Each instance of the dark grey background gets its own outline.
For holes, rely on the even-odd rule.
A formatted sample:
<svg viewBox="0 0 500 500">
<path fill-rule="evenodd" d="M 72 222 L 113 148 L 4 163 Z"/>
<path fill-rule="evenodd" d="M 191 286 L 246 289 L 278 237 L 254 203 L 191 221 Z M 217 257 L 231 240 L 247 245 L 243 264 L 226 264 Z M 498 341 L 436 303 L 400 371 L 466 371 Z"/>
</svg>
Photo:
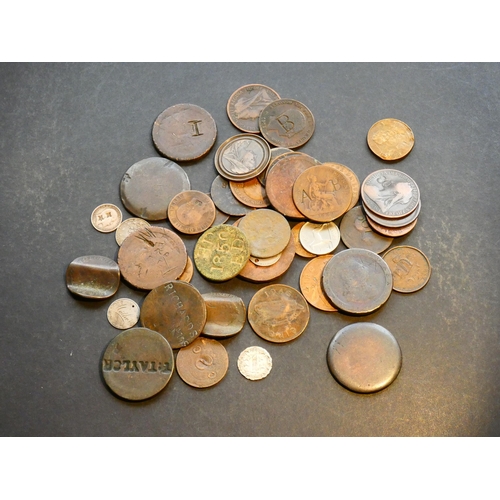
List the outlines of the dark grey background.
<svg viewBox="0 0 500 500">
<path fill-rule="evenodd" d="M 495 436 L 500 434 L 499 259 L 500 228 L 498 211 L 500 114 L 500 64 L 387 64 L 204 63 L 196 64 L 23 64 L 0 64 L 1 265 L 2 269 L 0 351 L 0 435 L 11 436 Z M 151 127 L 159 112 L 172 105 L 189 101 L 210 111 L 218 126 L 217 143 L 206 157 L 185 167 L 193 188 L 207 192 L 216 173 L 212 160 L 218 145 L 237 132 L 226 115 L 227 98 L 240 86 L 260 82 L 274 88 L 282 97 L 298 99 L 309 107 L 317 120 L 313 139 L 299 149 L 321 160 L 348 165 L 361 179 L 386 165 L 368 150 L 365 136 L 372 123 L 387 117 L 399 118 L 413 129 L 416 141 L 413 151 L 395 167 L 408 173 L 421 187 L 422 211 L 415 231 L 394 242 L 416 246 L 427 254 L 434 270 L 430 282 L 422 291 L 408 295 L 393 293 L 386 305 L 374 314 L 359 318 L 312 309 L 309 327 L 296 341 L 282 345 L 269 344 L 253 333 L 248 323 L 239 335 L 224 342 L 230 357 L 229 372 L 219 385 L 202 391 L 190 388 L 175 373 L 166 389 L 150 401 L 129 404 L 109 393 L 100 376 L 100 358 L 108 342 L 118 333 L 106 320 L 106 309 L 113 299 L 95 303 L 76 299 L 66 290 L 65 269 L 74 258 L 92 253 L 117 258 L 115 235 L 98 233 L 90 224 L 90 212 L 100 203 L 116 203 L 127 217 L 119 196 L 119 183 L 124 172 L 137 160 L 158 155 L 151 140 Z M 348 392 L 333 379 L 326 364 L 327 345 L 339 328 L 357 321 L 375 321 L 392 331 L 403 351 L 403 367 L 397 380 L 381 393 L 365 396 Z M 240 352 L 249 345 L 265 346 L 273 358 L 273 370 L 266 379 L 252 383 L 240 375 L 235 362 Z M 247 304 L 259 286 L 236 278 L 225 284 L 210 284 L 196 272 L 192 282 L 201 292 L 224 291 L 240 295 Z M 289 271 L 277 281 L 296 287 L 306 260 L 297 256 Z M 122 283 L 116 297 L 131 297 L 141 304 L 145 295 Z M 184 237 L 190 256 L 197 238 Z"/>
</svg>

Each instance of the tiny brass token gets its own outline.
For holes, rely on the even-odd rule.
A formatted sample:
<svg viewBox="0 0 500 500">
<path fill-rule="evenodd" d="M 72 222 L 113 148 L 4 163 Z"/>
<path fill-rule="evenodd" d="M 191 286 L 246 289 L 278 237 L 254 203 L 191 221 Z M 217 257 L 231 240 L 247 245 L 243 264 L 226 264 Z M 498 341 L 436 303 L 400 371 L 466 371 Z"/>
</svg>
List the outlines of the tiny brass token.
<svg viewBox="0 0 500 500">
<path fill-rule="evenodd" d="M 217 208 L 223 212 L 232 216 L 240 217 L 254 210 L 252 208 L 243 204 L 235 198 L 230 188 L 229 181 L 219 175 L 212 181 L 211 190 L 211 196 L 213 201 Z"/>
<path fill-rule="evenodd" d="M 321 284 L 323 270 L 328 261 L 333 257 L 330 255 L 323 255 L 310 260 L 303 269 L 300 278 L 300 288 L 302 293 L 308 302 L 314 307 L 323 311 L 331 312 L 338 311 L 331 303 L 323 291 Z"/>
<path fill-rule="evenodd" d="M 359 179 L 355 173 L 349 168 L 344 165 L 337 163 L 331 162 L 323 163 L 323 165 L 330 166 L 340 171 L 349 181 L 351 185 L 352 197 L 351 202 L 347 210 L 349 210 L 355 206 L 359 200 L 361 185 Z"/>
<path fill-rule="evenodd" d="M 385 328 L 377 324 L 366 322 L 359 322 L 344 327 L 334 336 L 329 345 L 327 352 L 327 361 L 329 369 L 336 380 L 349 390 L 360 393 L 372 393 L 382 390 L 391 384 L 399 374 L 402 363 L 402 355 L 400 347 L 395 337 Z"/>
<path fill-rule="evenodd" d="M 67 288 L 74 294 L 83 298 L 98 299 L 103 299 L 111 297 L 117 292 L 120 282 L 120 269 L 117 263 L 105 256 L 90 255 L 76 258 L 69 265 L 66 272 L 66 278 Z"/>
<path fill-rule="evenodd" d="M 266 190 L 256 177 L 242 182 L 230 181 L 230 188 L 234 196 L 242 203 L 250 207 L 257 208 L 264 208 L 269 206 L 270 202 L 266 194 Z"/>
<path fill-rule="evenodd" d="M 129 218 L 124 220 L 123 220 L 116 230 L 115 234 L 115 238 L 118 245 L 121 246 L 126 237 L 127 237 L 135 231 L 146 227 L 150 227 L 150 223 L 145 220 L 140 218 Z"/>
<path fill-rule="evenodd" d="M 207 314 L 207 319 L 202 333 L 211 337 L 227 337 L 235 335 L 243 329 L 246 319 L 246 306 L 241 298 L 231 294 L 215 292 L 202 294 L 206 306 Z"/>
<path fill-rule="evenodd" d="M 238 358 L 237 365 L 240 372 L 243 376 L 249 380 L 260 380 L 266 377 L 270 372 L 272 368 L 272 358 L 267 350 L 258 346 L 251 346 L 241 352 Z"/>
<path fill-rule="evenodd" d="M 105 233 L 109 233 L 115 231 L 122 222 L 122 212 L 116 205 L 110 204 L 102 204 L 94 209 L 91 215 L 91 222 L 94 228 L 100 232 Z"/>
<path fill-rule="evenodd" d="M 172 348 L 162 335 L 146 328 L 133 328 L 121 332 L 110 341 L 103 355 L 102 362 L 102 372 L 104 380 L 110 389 L 118 396 L 128 400 L 138 401 L 150 398 L 160 392 L 168 384 L 174 369 L 174 358 Z"/>
<path fill-rule="evenodd" d="M 229 365 L 229 359 L 228 354 L 224 346 L 216 340 L 198 337 L 190 345 L 179 350 L 176 360 L 176 365 L 177 371 L 182 380 L 189 385 L 196 388 L 205 388 L 213 386 L 220 382 L 227 373 Z"/>
<path fill-rule="evenodd" d="M 305 250 L 316 255 L 325 255 L 334 251 L 340 242 L 340 233 L 339 229 L 334 222 L 330 222 L 321 224 L 306 222 L 300 229 L 299 236 L 301 244 Z"/>
<path fill-rule="evenodd" d="M 118 329 L 128 329 L 133 327 L 138 322 L 140 314 L 140 309 L 137 303 L 131 299 L 127 298 L 116 299 L 108 308 L 107 313 L 107 319 L 112 326 Z"/>
<path fill-rule="evenodd" d="M 168 208 L 168 218 L 173 227 L 184 234 L 199 234 L 210 228 L 215 219 L 215 206 L 211 198 L 207 195 L 199 191 L 191 190 L 184 191 L 176 195 L 171 201 Z"/>
<path fill-rule="evenodd" d="M 300 292 L 290 286 L 279 284 L 275 284 L 264 287 L 255 293 L 248 306 L 248 320 L 255 333 L 267 341 L 278 343 L 284 343 L 295 339 L 303 333 L 309 323 L 310 313 L 307 302 Z"/>
<path fill-rule="evenodd" d="M 392 273 L 393 279 L 393 289 L 398 292 L 409 293 L 419 290 L 425 286 L 429 280 L 431 275 L 431 266 L 429 260 L 422 251 L 414 247 L 408 246 L 398 246 L 390 249 L 384 254 L 383 259 L 388 265 Z"/>
<path fill-rule="evenodd" d="M 367 136 L 368 146 L 372 152 L 383 160 L 392 161 L 401 159 L 410 153 L 414 145 L 414 134 L 410 127 L 405 123 L 399 120 L 392 118 L 386 118 L 375 123 L 369 130 Z"/>
<path fill-rule="evenodd" d="M 316 254 L 310 252 L 305 249 L 302 245 L 300 241 L 300 231 L 305 222 L 299 222 L 291 229 L 294 240 L 295 246 L 295 250 L 296 254 L 302 257 L 308 258 L 312 258 L 316 256 Z"/>
<path fill-rule="evenodd" d="M 181 275 L 176 279 L 179 281 L 183 281 L 188 283 L 191 282 L 192 278 L 194 274 L 194 268 L 193 263 L 190 257 L 188 255 L 187 259 L 187 263 L 185 268 Z"/>
</svg>

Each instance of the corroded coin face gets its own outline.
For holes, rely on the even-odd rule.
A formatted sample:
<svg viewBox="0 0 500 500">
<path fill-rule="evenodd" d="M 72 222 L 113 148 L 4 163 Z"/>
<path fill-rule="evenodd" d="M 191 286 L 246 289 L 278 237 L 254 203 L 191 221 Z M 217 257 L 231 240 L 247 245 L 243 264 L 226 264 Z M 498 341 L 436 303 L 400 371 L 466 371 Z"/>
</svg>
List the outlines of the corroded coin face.
<svg viewBox="0 0 500 500">
<path fill-rule="evenodd" d="M 207 319 L 203 330 L 203 334 L 213 337 L 227 337 L 232 336 L 238 333 L 243 329 L 246 319 L 246 306 L 241 298 L 231 294 L 215 292 L 201 294 L 205 301 L 207 313 Z"/>
<path fill-rule="evenodd" d="M 414 145 L 414 135 L 410 127 L 405 123 L 399 120 L 392 118 L 387 118 L 377 122 L 369 129 L 367 137 L 368 146 L 373 153 L 384 160 L 391 161 L 398 160 L 408 155 Z"/>
<path fill-rule="evenodd" d="M 230 188 L 229 181 L 219 175 L 212 181 L 211 190 L 211 196 L 213 201 L 217 208 L 226 214 L 239 217 L 251 212 L 254 209 L 246 205 L 245 205 L 235 198 Z"/>
<path fill-rule="evenodd" d="M 118 329 L 129 329 L 136 325 L 139 319 L 140 313 L 140 309 L 137 303 L 131 299 L 127 298 L 116 299 L 108 308 L 107 313 L 107 319 L 112 326 Z"/>
<path fill-rule="evenodd" d="M 216 140 L 217 132 L 216 123 L 208 111 L 194 104 L 178 104 L 168 108 L 159 115 L 154 123 L 152 133 L 153 141 L 157 149 L 165 156 L 176 161 L 187 161 L 199 158 L 206 154 L 212 147 Z"/>
<path fill-rule="evenodd" d="M 388 265 L 392 273 L 393 279 L 393 289 L 398 292 L 409 293 L 419 290 L 425 286 L 429 280 L 431 275 L 431 266 L 429 260 L 422 251 L 414 247 L 408 246 L 398 246 L 391 249 L 383 255 L 383 259 Z"/>
<path fill-rule="evenodd" d="M 116 230 L 115 234 L 115 238 L 118 245 L 121 246 L 126 237 L 133 233 L 135 231 L 146 227 L 150 227 L 150 223 L 145 220 L 140 218 L 128 218 L 121 223 Z"/>
<path fill-rule="evenodd" d="M 334 251 L 340 242 L 340 232 L 335 223 L 331 222 L 321 224 L 306 222 L 300 229 L 299 236 L 301 244 L 305 250 L 316 255 L 325 255 Z"/>
<path fill-rule="evenodd" d="M 332 312 L 337 310 L 331 303 L 323 291 L 321 283 L 323 270 L 328 261 L 332 258 L 332 255 L 325 255 L 314 258 L 305 265 L 300 276 L 300 288 L 302 293 L 308 302 L 314 307 L 323 311 Z"/>
<path fill-rule="evenodd" d="M 271 342 L 282 343 L 293 340 L 302 334 L 308 325 L 310 313 L 306 299 L 296 289 L 286 285 L 275 284 L 266 286 L 255 293 L 248 306 L 248 320 L 253 330 L 261 337 Z"/>
<path fill-rule="evenodd" d="M 250 346 L 240 353 L 237 364 L 240 372 L 244 377 L 250 380 L 260 380 L 266 377 L 270 372 L 272 368 L 272 358 L 267 350 L 258 346 Z"/>
<path fill-rule="evenodd" d="M 104 380 L 110 389 L 117 395 L 125 399 L 135 401 L 147 399 L 159 393 L 168 384 L 174 369 L 174 358 L 172 348 L 162 335 L 146 328 L 133 328 L 119 333 L 108 345 L 103 355 L 101 368 Z"/>
<path fill-rule="evenodd" d="M 91 215 L 91 222 L 94 228 L 100 232 L 107 233 L 115 231 L 122 222 L 122 212 L 116 205 L 110 204 L 102 204 L 94 209 Z"/>
<path fill-rule="evenodd" d="M 256 177 L 242 182 L 230 181 L 230 188 L 235 198 L 245 205 L 254 208 L 264 208 L 270 205 L 270 202 L 266 194 L 266 190 Z"/>
<path fill-rule="evenodd" d="M 176 195 L 171 201 L 168 208 L 168 218 L 173 227 L 184 234 L 199 234 L 210 228 L 215 219 L 215 206 L 211 198 L 207 195 L 199 191 L 190 190 L 184 191 Z"/>
<path fill-rule="evenodd" d="M 302 257 L 308 258 L 312 258 L 317 255 L 306 250 L 302 245 L 300 241 L 300 231 L 305 222 L 300 222 L 293 226 L 291 230 L 295 245 L 295 250 L 296 254 Z"/>
</svg>

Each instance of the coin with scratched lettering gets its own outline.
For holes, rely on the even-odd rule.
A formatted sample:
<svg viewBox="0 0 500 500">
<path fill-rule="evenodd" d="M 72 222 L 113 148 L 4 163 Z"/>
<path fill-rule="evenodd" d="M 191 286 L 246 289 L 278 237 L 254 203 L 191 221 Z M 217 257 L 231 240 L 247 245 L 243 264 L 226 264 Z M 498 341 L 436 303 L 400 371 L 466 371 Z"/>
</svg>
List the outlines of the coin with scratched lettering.
<svg viewBox="0 0 500 500">
<path fill-rule="evenodd" d="M 173 227 L 180 232 L 187 234 L 199 234 L 211 227 L 215 219 L 215 206 L 211 198 L 207 195 L 199 191 L 189 190 L 177 194 L 171 201 L 168 208 L 168 218 Z"/>
<path fill-rule="evenodd" d="M 122 212 L 116 205 L 107 203 L 108 204 L 102 204 L 94 209 L 91 215 L 91 222 L 94 228 L 100 232 L 107 233 L 115 231 L 122 222 Z"/>
<path fill-rule="evenodd" d="M 124 220 L 123 220 L 116 230 L 115 234 L 115 238 L 118 245 L 121 246 L 126 237 L 133 233 L 135 231 L 146 227 L 150 227 L 150 223 L 145 220 L 140 218 L 129 218 Z"/>
<path fill-rule="evenodd" d="M 246 379 L 254 381 L 260 380 L 268 376 L 272 368 L 272 358 L 267 350 L 258 346 L 252 346 L 243 350 L 238 357 L 237 365 L 240 372 Z"/>
<path fill-rule="evenodd" d="M 246 308 L 243 300 L 239 297 L 232 294 L 216 292 L 201 294 L 206 303 L 207 315 L 207 319 L 202 333 L 211 337 L 221 337 L 223 338 L 235 335 L 243 329 L 246 319 Z"/>
<path fill-rule="evenodd" d="M 127 298 L 121 298 L 116 300 L 108 307 L 107 314 L 107 319 L 112 326 L 118 329 L 129 329 L 136 325 L 139 319 L 140 313 L 140 309 L 137 303 L 131 299 Z"/>
<path fill-rule="evenodd" d="M 414 145 L 414 135 L 412 129 L 405 123 L 397 119 L 391 118 L 386 118 L 375 123 L 369 130 L 367 136 L 368 146 L 373 153 L 382 159 L 388 161 L 394 161 L 403 158 L 409 154 Z"/>
</svg>

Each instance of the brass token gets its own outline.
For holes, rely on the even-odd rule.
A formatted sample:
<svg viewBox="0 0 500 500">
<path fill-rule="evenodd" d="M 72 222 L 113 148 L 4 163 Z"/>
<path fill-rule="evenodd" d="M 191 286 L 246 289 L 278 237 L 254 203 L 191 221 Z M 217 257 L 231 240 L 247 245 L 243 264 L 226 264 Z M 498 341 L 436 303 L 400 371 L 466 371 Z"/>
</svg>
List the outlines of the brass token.
<svg viewBox="0 0 500 500">
<path fill-rule="evenodd" d="M 194 272 L 194 268 L 193 263 L 190 257 L 188 255 L 187 259 L 187 263 L 185 268 L 181 275 L 176 279 L 179 281 L 183 281 L 188 283 L 191 282 Z"/>
<path fill-rule="evenodd" d="M 333 252 L 337 247 L 340 242 L 340 232 L 336 224 L 332 222 L 321 224 L 306 222 L 300 229 L 299 236 L 301 244 L 305 250 L 314 254 L 315 255 L 324 255 Z"/>
<path fill-rule="evenodd" d="M 176 195 L 171 201 L 168 208 L 168 218 L 173 227 L 179 231 L 186 234 L 199 234 L 210 228 L 215 219 L 215 206 L 211 198 L 207 195 L 199 191 L 191 190 L 184 191 Z"/>
<path fill-rule="evenodd" d="M 284 343 L 295 339 L 302 334 L 308 324 L 310 316 L 309 308 L 306 300 L 296 289 L 286 285 L 274 284 L 264 287 L 255 293 L 248 306 L 248 319 L 252 328 L 259 336 L 268 341 L 276 343 Z"/>
<path fill-rule="evenodd" d="M 257 208 L 264 208 L 269 206 L 270 202 L 266 194 L 266 190 L 262 185 L 257 178 L 253 178 L 246 181 L 238 182 L 234 181 L 230 181 L 230 188 L 234 196 L 242 203 L 250 207 Z"/>
<path fill-rule="evenodd" d="M 407 234 L 413 230 L 417 223 L 418 219 L 416 219 L 411 223 L 405 226 L 398 228 L 391 228 L 385 227 L 373 221 L 370 217 L 365 217 L 370 226 L 377 232 L 385 236 L 394 238 L 402 236 Z"/>
<path fill-rule="evenodd" d="M 105 233 L 109 233 L 116 230 L 122 221 L 122 211 L 115 205 L 109 203 L 100 205 L 94 209 L 91 215 L 91 222 L 94 228 L 100 232 Z"/>
<path fill-rule="evenodd" d="M 270 372 L 272 368 L 272 358 L 267 350 L 258 346 L 251 346 L 241 352 L 238 358 L 237 365 L 240 372 L 246 379 L 254 381 L 264 379 Z"/>
<path fill-rule="evenodd" d="M 184 243 L 180 237 L 171 230 L 161 227 L 150 227 L 136 231 L 124 240 L 118 252 L 118 265 L 125 280 L 133 286 L 140 289 L 151 290 L 164 283 L 178 278 L 185 269 L 187 262 L 187 251 Z"/>
<path fill-rule="evenodd" d="M 321 283 L 323 270 L 328 261 L 333 257 L 330 255 L 324 255 L 315 258 L 308 262 L 301 272 L 300 279 L 300 289 L 306 300 L 314 307 L 323 311 L 331 312 L 338 311 L 331 303 L 323 291 Z"/>
<path fill-rule="evenodd" d="M 233 226 L 222 224 L 205 231 L 199 238 L 194 249 L 194 263 L 199 272 L 206 278 L 212 281 L 226 281 L 238 275 L 248 261 L 250 254 L 249 243 L 244 233 L 239 229 Z"/>
<path fill-rule="evenodd" d="M 166 109 L 158 116 L 154 123 L 152 133 L 153 141 L 157 149 L 165 156 L 176 161 L 188 161 L 197 159 L 205 155 L 211 149 L 215 142 L 217 134 L 216 123 L 208 111 L 194 104 L 177 104 Z"/>
<path fill-rule="evenodd" d="M 140 316 L 142 325 L 163 335 L 169 343 L 173 349 L 187 346 L 199 336 L 205 324 L 207 314 L 204 300 L 198 290 L 191 284 L 179 281 L 170 281 L 153 289 L 145 298 L 142 306 Z"/>
<path fill-rule="evenodd" d="M 115 234 L 115 238 L 118 245 L 121 246 L 126 237 L 127 237 L 135 231 L 142 228 L 150 227 L 150 223 L 145 220 L 140 218 L 127 218 L 121 223 L 116 230 Z"/>
<path fill-rule="evenodd" d="M 376 122 L 369 130 L 367 136 L 368 146 L 373 153 L 384 160 L 391 161 L 398 160 L 408 155 L 414 145 L 414 134 L 410 127 L 405 123 L 399 120 L 392 118 L 387 118 Z"/>
<path fill-rule="evenodd" d="M 227 373 L 229 365 L 229 359 L 228 354 L 224 346 L 216 340 L 199 337 L 190 345 L 179 350 L 176 360 L 176 365 L 177 371 L 182 380 L 189 385 L 196 388 L 205 388 L 213 386 L 220 382 Z"/>
<path fill-rule="evenodd" d="M 231 294 L 215 292 L 202 294 L 206 306 L 207 314 L 207 319 L 202 333 L 211 337 L 221 337 L 223 338 L 235 335 L 243 329 L 246 321 L 246 306 L 241 298 Z"/>
<path fill-rule="evenodd" d="M 430 279 L 431 273 L 431 266 L 429 260 L 422 251 L 414 247 L 408 246 L 398 246 L 390 249 L 384 254 L 383 259 L 388 265 L 392 273 L 393 279 L 393 289 L 398 292 L 409 293 L 417 291 L 424 287 Z"/>
<path fill-rule="evenodd" d="M 296 254 L 302 257 L 308 258 L 312 258 L 316 256 L 316 254 L 310 252 L 305 249 L 302 245 L 300 241 L 300 230 L 305 223 L 306 222 L 299 222 L 291 229 L 294 240 L 295 246 L 295 250 Z"/>
<path fill-rule="evenodd" d="M 219 175 L 212 181 L 211 190 L 211 196 L 214 203 L 218 209 L 227 214 L 239 217 L 251 212 L 253 208 L 246 206 L 235 198 L 230 188 L 229 181 Z"/>
<path fill-rule="evenodd" d="M 341 172 L 347 178 L 351 185 L 352 197 L 348 210 L 352 209 L 356 205 L 359 200 L 361 185 L 359 179 L 355 173 L 349 168 L 344 165 L 337 163 L 331 162 L 323 163 L 323 165 L 331 166 Z"/>
<path fill-rule="evenodd" d="M 118 329 L 128 329 L 133 327 L 138 322 L 140 314 L 140 309 L 137 303 L 131 299 L 127 298 L 116 299 L 108 308 L 107 313 L 107 319 L 112 326 Z"/>
</svg>

